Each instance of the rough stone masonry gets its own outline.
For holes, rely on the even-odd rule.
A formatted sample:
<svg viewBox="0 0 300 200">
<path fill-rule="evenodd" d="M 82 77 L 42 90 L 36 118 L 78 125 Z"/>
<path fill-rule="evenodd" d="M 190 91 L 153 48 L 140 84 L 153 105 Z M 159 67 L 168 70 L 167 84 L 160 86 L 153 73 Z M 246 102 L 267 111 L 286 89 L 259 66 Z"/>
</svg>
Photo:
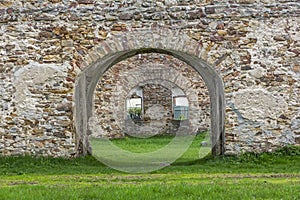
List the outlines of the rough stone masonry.
<svg viewBox="0 0 300 200">
<path fill-rule="evenodd" d="M 95 89 L 97 83 L 95 79 L 111 67 L 139 53 L 155 53 L 171 55 L 191 66 L 196 66 L 195 58 L 202 63 L 201 73 L 196 75 L 213 72 L 209 77 L 202 76 L 210 92 L 211 114 L 212 123 L 218 124 L 218 128 L 211 127 L 213 135 L 216 130 L 224 130 L 224 148 L 226 154 L 234 154 L 246 151 L 271 151 L 277 147 L 293 144 L 300 145 L 300 62 L 299 58 L 300 48 L 300 4 L 298 0 L 179 0 L 118 0 L 114 1 L 106 0 L 0 0 L 0 154 L 5 155 L 25 154 L 59 156 L 69 156 L 85 154 L 88 148 L 88 143 L 85 131 L 89 129 L 89 124 L 91 101 L 89 97 Z M 213 88 L 220 88 L 215 92 L 224 96 L 225 104 L 213 98 Z M 226 111 L 224 116 L 214 114 L 216 104 L 218 109 Z M 222 83 L 217 86 L 213 86 L 218 76 Z M 87 100 L 80 96 L 80 92 L 88 93 Z M 79 106 L 86 109 L 78 111 Z"/>
</svg>

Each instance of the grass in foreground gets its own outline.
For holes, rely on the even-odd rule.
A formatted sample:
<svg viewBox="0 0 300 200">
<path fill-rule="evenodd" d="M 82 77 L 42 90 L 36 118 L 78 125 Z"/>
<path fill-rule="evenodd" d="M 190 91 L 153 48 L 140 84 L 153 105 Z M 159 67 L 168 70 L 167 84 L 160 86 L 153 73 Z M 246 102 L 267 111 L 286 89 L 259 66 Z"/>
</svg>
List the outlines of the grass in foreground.
<svg viewBox="0 0 300 200">
<path fill-rule="evenodd" d="M 199 142 L 204 138 L 200 135 L 191 146 L 189 150 L 176 162 L 164 169 L 147 174 L 126 174 L 104 166 L 91 156 L 69 159 L 43 157 L 33 158 L 29 156 L 21 157 L 0 157 L 0 199 L 300 199 L 300 147 L 291 146 L 283 148 L 273 153 L 265 153 L 261 154 L 247 153 L 240 156 L 222 156 L 214 158 L 209 156 L 197 161 Z M 147 142 L 138 141 L 128 138 L 124 140 L 113 141 L 120 146 L 125 146 L 136 151 L 147 150 Z M 149 143 L 152 149 L 159 148 L 167 142 L 169 138 L 153 138 L 158 144 Z"/>
</svg>

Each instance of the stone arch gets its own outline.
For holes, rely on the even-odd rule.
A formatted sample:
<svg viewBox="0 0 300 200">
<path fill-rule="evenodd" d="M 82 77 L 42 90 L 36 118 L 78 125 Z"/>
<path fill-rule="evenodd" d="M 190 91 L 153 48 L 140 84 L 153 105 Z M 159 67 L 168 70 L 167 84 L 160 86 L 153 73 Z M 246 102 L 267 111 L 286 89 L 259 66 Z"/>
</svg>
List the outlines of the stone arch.
<svg viewBox="0 0 300 200">
<path fill-rule="evenodd" d="M 76 136 L 77 154 L 84 155 L 89 152 L 89 146 L 88 137 L 89 133 L 88 124 L 89 119 L 92 115 L 92 104 L 94 91 L 99 78 L 112 66 L 121 61 L 138 54 L 151 53 L 158 53 L 170 55 L 186 63 L 195 69 L 203 79 L 208 89 L 210 98 L 211 126 L 211 141 L 213 145 L 212 150 L 212 155 L 223 154 L 225 150 L 224 121 L 224 109 L 225 105 L 224 98 L 224 90 L 223 81 L 214 68 L 205 62 L 202 58 L 204 55 L 201 44 L 198 43 L 179 31 L 174 31 L 167 29 L 160 29 L 155 31 L 151 30 L 147 30 L 132 32 L 129 34 L 114 35 L 110 39 L 103 41 L 101 45 L 93 49 L 82 64 L 82 68 L 85 68 L 76 80 L 74 100 L 75 102 L 74 119 L 76 131 Z"/>
</svg>

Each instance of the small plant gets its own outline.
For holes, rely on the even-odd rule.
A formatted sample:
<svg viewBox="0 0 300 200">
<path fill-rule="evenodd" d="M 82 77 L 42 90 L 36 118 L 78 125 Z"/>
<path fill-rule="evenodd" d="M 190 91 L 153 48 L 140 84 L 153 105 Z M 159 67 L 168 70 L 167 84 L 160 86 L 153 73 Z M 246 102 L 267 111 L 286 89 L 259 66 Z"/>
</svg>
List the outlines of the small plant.
<svg viewBox="0 0 300 200">
<path fill-rule="evenodd" d="M 140 107 L 131 107 L 133 108 L 129 108 L 128 111 L 129 114 L 132 119 L 136 118 L 140 118 L 142 110 Z"/>
<path fill-rule="evenodd" d="M 179 120 L 187 120 L 187 117 L 183 115 L 180 115 Z"/>
</svg>

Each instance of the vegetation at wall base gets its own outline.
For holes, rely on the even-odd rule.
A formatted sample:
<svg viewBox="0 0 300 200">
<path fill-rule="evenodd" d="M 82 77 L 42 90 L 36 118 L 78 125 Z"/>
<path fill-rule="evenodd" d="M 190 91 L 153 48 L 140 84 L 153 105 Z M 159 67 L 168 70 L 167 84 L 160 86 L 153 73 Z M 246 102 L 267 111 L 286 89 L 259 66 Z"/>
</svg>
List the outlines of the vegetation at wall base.
<svg viewBox="0 0 300 200">
<path fill-rule="evenodd" d="M 202 159 L 195 159 L 193 152 L 197 147 L 198 141 L 191 146 L 186 156 L 166 168 L 147 174 L 130 174 L 119 172 L 104 165 L 91 156 L 72 158 L 63 158 L 20 156 L 0 157 L 0 199 L 249 199 L 300 199 L 300 147 L 294 146 L 283 147 L 271 153 L 245 153 L 238 156 L 225 156 L 213 157 L 209 155 Z M 117 140 L 117 144 L 122 145 L 122 140 Z M 163 138 L 161 144 L 165 142 L 167 138 Z M 131 145 L 137 144 L 134 140 Z M 123 141 L 132 140 L 127 138 Z"/>
</svg>

